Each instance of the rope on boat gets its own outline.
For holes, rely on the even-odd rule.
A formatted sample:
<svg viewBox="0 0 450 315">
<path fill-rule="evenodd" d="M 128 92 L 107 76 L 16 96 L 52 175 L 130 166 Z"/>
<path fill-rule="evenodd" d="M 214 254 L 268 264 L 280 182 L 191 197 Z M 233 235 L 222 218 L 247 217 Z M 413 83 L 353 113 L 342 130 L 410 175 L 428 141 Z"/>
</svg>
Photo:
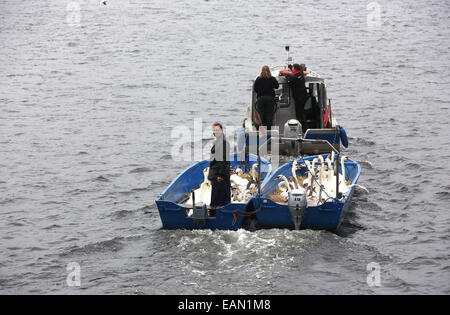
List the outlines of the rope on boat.
<svg viewBox="0 0 450 315">
<path fill-rule="evenodd" d="M 243 213 L 237 211 L 233 211 L 233 219 L 232 226 L 234 226 L 235 225 L 237 221 L 239 216 L 246 217 L 247 217 L 251 216 L 255 214 L 261 210 L 262 210 L 262 205 L 260 205 L 258 209 L 249 212 Z"/>
</svg>

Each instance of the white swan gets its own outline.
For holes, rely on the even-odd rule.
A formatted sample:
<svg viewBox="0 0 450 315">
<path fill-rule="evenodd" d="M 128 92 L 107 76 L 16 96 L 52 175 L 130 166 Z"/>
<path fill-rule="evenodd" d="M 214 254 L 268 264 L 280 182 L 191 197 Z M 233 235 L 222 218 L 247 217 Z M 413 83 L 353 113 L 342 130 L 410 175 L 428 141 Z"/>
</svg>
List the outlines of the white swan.
<svg viewBox="0 0 450 315">
<path fill-rule="evenodd" d="M 281 190 L 285 190 L 280 193 L 280 195 L 284 198 L 285 202 L 288 198 L 289 194 L 292 190 L 290 184 L 287 178 L 283 175 L 279 175 L 274 179 L 277 180 L 281 179 L 282 181 L 278 184 L 278 188 Z M 284 189 L 280 187 L 284 186 Z"/>
<path fill-rule="evenodd" d="M 290 184 L 288 180 L 285 176 L 280 174 L 281 175 L 276 176 L 275 180 L 280 180 L 281 178 L 285 184 L 288 191 L 289 192 L 291 192 L 291 189 Z"/>
<path fill-rule="evenodd" d="M 255 163 L 256 164 L 253 164 L 250 171 L 249 172 L 250 176 L 251 175 L 253 181 L 256 182 L 258 181 L 258 172 L 256 172 L 256 168 L 259 166 Z"/>
<path fill-rule="evenodd" d="M 317 182 L 320 172 L 320 167 L 316 167 L 316 163 L 321 159 L 318 158 L 314 158 L 311 165 L 309 168 L 309 164 L 305 164 L 308 166 L 309 172 L 310 174 L 308 175 L 309 185 L 308 183 L 311 192 L 311 196 L 318 193 L 318 192 L 320 188 Z"/>
<path fill-rule="evenodd" d="M 316 168 L 315 164 L 317 163 L 319 159 L 318 158 L 314 158 L 312 161 L 311 167 L 312 173 L 313 171 L 312 175 L 315 176 L 316 176 Z"/>
<path fill-rule="evenodd" d="M 326 177 L 327 181 L 331 183 L 333 179 L 334 175 L 334 171 L 333 167 L 332 162 L 330 159 L 326 159 L 326 162 L 328 166 L 328 170 L 326 174 Z"/>
<path fill-rule="evenodd" d="M 328 164 L 328 160 L 330 162 L 334 162 L 335 156 L 335 154 L 334 149 L 327 157 L 325 160 Z"/>
<path fill-rule="evenodd" d="M 249 181 L 244 178 L 243 178 L 237 174 L 232 174 L 230 177 L 230 181 L 232 186 L 237 188 L 241 191 L 246 188 L 249 182 Z"/>
<path fill-rule="evenodd" d="M 318 198 L 318 202 L 321 203 L 322 201 L 322 195 L 324 187 L 323 184 L 324 184 L 325 174 L 325 166 L 324 161 L 322 156 L 322 162 L 319 171 L 319 177 Z"/>
<path fill-rule="evenodd" d="M 308 198 L 308 205 L 314 206 L 324 202 L 331 197 L 334 198 L 335 194 L 335 176 L 333 175 L 333 171 L 331 159 L 327 158 L 325 160 L 323 156 L 319 155 L 317 158 L 313 159 L 312 164 L 309 163 L 309 161 L 304 161 L 308 169 L 308 177 L 303 181 L 303 185 L 306 189 L 307 194 Z"/>
<path fill-rule="evenodd" d="M 199 195 L 200 201 L 207 205 L 210 205 L 211 203 L 211 185 L 206 186 L 208 187 L 204 187 L 200 189 L 200 193 Z"/>
<path fill-rule="evenodd" d="M 297 176 L 296 171 L 298 168 L 298 164 L 296 160 L 295 159 L 292 163 L 292 167 L 291 169 L 293 178 L 296 184 L 296 188 L 300 188 L 302 187 L 298 181 L 298 180 Z"/>
<path fill-rule="evenodd" d="M 195 197 L 195 201 L 196 203 L 200 201 L 200 191 L 201 193 L 200 189 L 196 189 L 194 192 Z M 191 192 L 188 200 L 186 203 L 186 205 L 191 206 L 193 206 L 193 201 L 192 194 Z"/>
<path fill-rule="evenodd" d="M 249 197 L 250 199 L 251 195 L 250 189 L 246 189 L 244 190 L 239 194 L 237 198 L 238 202 L 245 202 Z"/>
<path fill-rule="evenodd" d="M 324 195 L 324 189 L 326 193 L 327 187 L 329 191 L 327 180 L 327 175 L 325 162 L 324 157 L 320 155 L 315 159 L 313 161 L 313 166 L 309 167 L 308 163 L 305 163 L 310 171 L 308 173 L 308 178 L 303 182 L 308 184 L 306 188 L 308 199 L 308 205 L 315 206 L 324 202 L 328 196 Z M 317 167 L 314 165 L 318 164 Z M 313 179 L 316 178 L 316 180 Z"/>
<path fill-rule="evenodd" d="M 322 155 L 319 155 L 318 158 L 320 161 L 322 167 L 324 164 L 324 159 Z"/>
<path fill-rule="evenodd" d="M 280 181 L 277 186 L 279 192 L 284 192 L 282 191 L 288 192 L 288 187 L 286 183 L 284 182 L 286 181 Z"/>
<path fill-rule="evenodd" d="M 328 160 L 328 167 L 327 178 L 326 185 L 325 183 L 327 193 L 332 197 L 336 197 L 336 177 L 334 174 L 334 169 L 331 168 L 331 162 L 332 161 Z M 345 195 L 348 191 L 350 187 L 346 185 L 346 174 L 344 162 L 347 158 L 346 156 L 342 156 L 340 161 L 340 167 L 342 171 L 340 172 L 339 177 L 339 182 L 338 184 L 339 192 Z M 339 163 L 337 160 L 336 163 Z"/>
<path fill-rule="evenodd" d="M 305 164 L 307 168 L 308 178 L 303 181 L 302 186 L 303 188 L 305 185 L 309 185 L 313 183 L 313 182 L 312 178 L 313 174 L 310 162 L 309 161 L 305 161 Z"/>
<path fill-rule="evenodd" d="M 210 168 L 208 167 L 204 169 L 203 172 L 204 176 L 204 180 L 203 183 L 207 183 L 211 184 L 211 182 L 208 178 L 209 174 L 209 170 Z"/>
<path fill-rule="evenodd" d="M 205 203 L 206 205 L 210 205 L 211 201 L 211 195 L 212 187 L 211 182 L 208 178 L 209 172 L 209 167 L 204 169 L 203 174 L 204 172 L 204 180 L 200 187 L 199 201 Z"/>
<path fill-rule="evenodd" d="M 328 166 L 328 169 L 326 175 L 326 179 L 329 181 L 331 181 L 333 176 L 334 176 L 333 171 L 334 173 L 333 165 L 332 167 L 335 158 L 335 154 L 333 150 L 327 157 L 325 160 L 325 162 Z"/>
<path fill-rule="evenodd" d="M 200 184 L 200 188 L 196 189 L 194 192 L 195 198 L 195 202 L 202 202 L 206 204 L 206 205 L 210 205 L 211 201 L 211 182 L 208 178 L 209 171 L 209 167 L 203 170 L 204 177 L 204 181 Z M 186 205 L 193 205 L 192 193 L 191 193 Z"/>
<path fill-rule="evenodd" d="M 252 195 L 252 190 L 253 192 L 256 186 L 254 183 L 249 184 L 247 188 L 241 190 L 237 189 L 236 189 L 232 199 L 237 202 L 244 202 L 248 200 Z"/>
<path fill-rule="evenodd" d="M 342 174 L 340 174 L 339 181 L 339 192 L 340 192 L 344 195 L 348 192 L 349 188 L 346 184 L 346 174 L 344 162 L 347 158 L 346 156 L 342 156 L 341 159 L 340 163 L 341 165 Z"/>
<path fill-rule="evenodd" d="M 244 174 L 241 168 L 237 168 L 234 175 L 233 173 L 230 177 L 231 186 L 235 189 L 233 196 L 233 200 L 239 202 L 243 202 L 247 200 L 251 197 L 252 193 L 252 189 L 257 186 L 253 183 L 257 182 L 258 175 L 255 169 L 259 166 L 257 164 L 253 164 L 249 173 Z"/>
<path fill-rule="evenodd" d="M 322 185 L 327 195 L 327 199 L 329 197 L 334 198 L 335 196 L 336 178 L 334 175 L 334 170 L 332 165 L 332 161 L 328 158 L 326 158 L 324 162 L 323 167 L 321 171 L 322 173 Z M 325 168 L 325 163 L 327 166 L 326 170 Z"/>
</svg>

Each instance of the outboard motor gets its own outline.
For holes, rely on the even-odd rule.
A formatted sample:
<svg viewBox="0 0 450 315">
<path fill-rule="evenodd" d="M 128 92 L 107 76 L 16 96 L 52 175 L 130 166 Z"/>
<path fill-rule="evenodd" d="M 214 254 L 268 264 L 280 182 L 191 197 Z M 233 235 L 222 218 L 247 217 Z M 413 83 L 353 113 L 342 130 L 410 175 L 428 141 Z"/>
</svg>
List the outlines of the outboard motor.
<svg viewBox="0 0 450 315">
<path fill-rule="evenodd" d="M 297 138 L 298 134 L 302 135 L 302 126 L 300 122 L 298 120 L 294 119 L 290 119 L 285 123 L 284 128 L 284 137 L 289 138 Z M 299 144 L 297 141 L 293 141 L 289 143 L 290 147 L 290 152 L 292 150 L 291 154 L 297 154 L 299 151 Z"/>
<path fill-rule="evenodd" d="M 289 193 L 288 200 L 288 207 L 289 209 L 294 222 L 295 228 L 295 230 L 299 230 L 303 219 L 306 213 L 307 203 L 305 191 L 300 189 L 294 189 Z"/>
<path fill-rule="evenodd" d="M 196 222 L 198 228 L 201 229 L 205 227 L 207 218 L 208 218 L 208 212 L 206 204 L 202 203 L 196 203 L 193 209 L 192 219 Z"/>
</svg>

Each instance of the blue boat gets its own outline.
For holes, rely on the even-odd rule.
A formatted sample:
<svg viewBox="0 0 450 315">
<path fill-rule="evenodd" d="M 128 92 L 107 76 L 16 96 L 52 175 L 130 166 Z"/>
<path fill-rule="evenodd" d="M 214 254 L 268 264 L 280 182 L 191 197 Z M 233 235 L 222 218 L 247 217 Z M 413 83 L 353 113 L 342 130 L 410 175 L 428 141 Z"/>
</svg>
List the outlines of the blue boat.
<svg viewBox="0 0 450 315">
<path fill-rule="evenodd" d="M 287 203 L 282 203 L 276 202 L 269 198 L 269 195 L 274 193 L 280 180 L 276 176 L 283 175 L 287 177 L 292 175 L 292 166 L 292 162 L 282 165 L 263 181 L 261 189 L 261 195 L 252 198 L 252 202 L 254 206 L 256 218 L 259 226 L 263 228 L 287 228 L 291 229 L 295 227 L 294 220 Z M 307 206 L 300 225 L 300 229 L 321 229 L 335 231 L 339 228 L 343 218 L 349 207 L 354 191 L 354 185 L 350 185 L 348 191 L 338 200 L 334 197 L 323 203 L 316 206 Z M 361 168 L 359 164 L 352 160 L 344 160 L 345 175 L 347 180 L 351 180 L 351 184 L 356 184 L 360 175 Z M 312 162 L 319 155 L 306 157 L 296 160 L 299 165 L 307 161 Z M 307 171 L 306 168 L 297 171 L 297 176 L 305 176 Z M 340 176 L 342 176 L 342 170 L 339 170 Z M 321 155 L 325 159 L 328 155 Z M 334 166 L 336 160 L 331 164 Z M 341 157 L 339 165 L 342 159 Z"/>
<path fill-rule="evenodd" d="M 214 230 L 236 230 L 242 227 L 245 212 L 248 204 L 251 198 L 246 201 L 241 203 L 233 202 L 225 206 L 216 208 L 216 216 L 207 218 L 200 227 L 198 223 L 192 216 L 188 216 L 188 207 L 178 204 L 186 194 L 199 187 L 204 178 L 203 170 L 209 166 L 209 160 L 204 160 L 194 164 L 186 169 L 174 179 L 168 187 L 159 195 L 155 201 L 157 205 L 162 223 L 164 229 L 195 229 L 202 228 Z M 239 154 L 235 153 L 230 158 L 231 167 L 235 169 L 238 167 L 245 171 L 249 169 L 256 163 L 258 163 L 258 157 L 253 154 L 248 154 L 245 159 L 241 159 Z M 264 179 L 272 170 L 271 163 L 267 160 L 261 157 L 261 179 Z"/>
</svg>

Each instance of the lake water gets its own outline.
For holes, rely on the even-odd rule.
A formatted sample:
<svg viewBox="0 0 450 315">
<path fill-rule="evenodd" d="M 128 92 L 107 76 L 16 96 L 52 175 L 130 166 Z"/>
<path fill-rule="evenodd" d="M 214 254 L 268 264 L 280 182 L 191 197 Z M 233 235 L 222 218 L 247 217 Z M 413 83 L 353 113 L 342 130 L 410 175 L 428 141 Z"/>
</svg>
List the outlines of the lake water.
<svg viewBox="0 0 450 315">
<path fill-rule="evenodd" d="M 173 1 L 111 0 L 104 6 L 98 1 L 28 1 L 2 0 L 0 8 L 0 293 L 46 294 L 274 294 L 413 294 L 450 293 L 449 227 L 450 181 L 449 90 L 450 1 L 303 1 L 301 7 L 292 1 L 216 0 Z M 264 64 L 276 65 L 285 62 L 284 45 L 290 44 L 292 57 L 325 77 L 334 110 L 340 124 L 347 129 L 350 145 L 343 153 L 363 166 L 359 183 L 369 188 L 369 194 L 358 188 L 340 232 L 271 230 L 247 231 L 163 231 L 154 199 L 191 161 L 173 161 L 171 131 L 177 126 L 193 127 L 193 120 L 201 117 L 205 131 L 205 148 L 209 149 L 209 125 L 218 119 L 228 126 L 239 126 L 251 97 L 251 82 Z M 380 286 L 369 287 L 367 265 L 374 262 L 380 266 Z M 69 263 L 80 265 L 81 286 L 68 286 Z"/>
</svg>

